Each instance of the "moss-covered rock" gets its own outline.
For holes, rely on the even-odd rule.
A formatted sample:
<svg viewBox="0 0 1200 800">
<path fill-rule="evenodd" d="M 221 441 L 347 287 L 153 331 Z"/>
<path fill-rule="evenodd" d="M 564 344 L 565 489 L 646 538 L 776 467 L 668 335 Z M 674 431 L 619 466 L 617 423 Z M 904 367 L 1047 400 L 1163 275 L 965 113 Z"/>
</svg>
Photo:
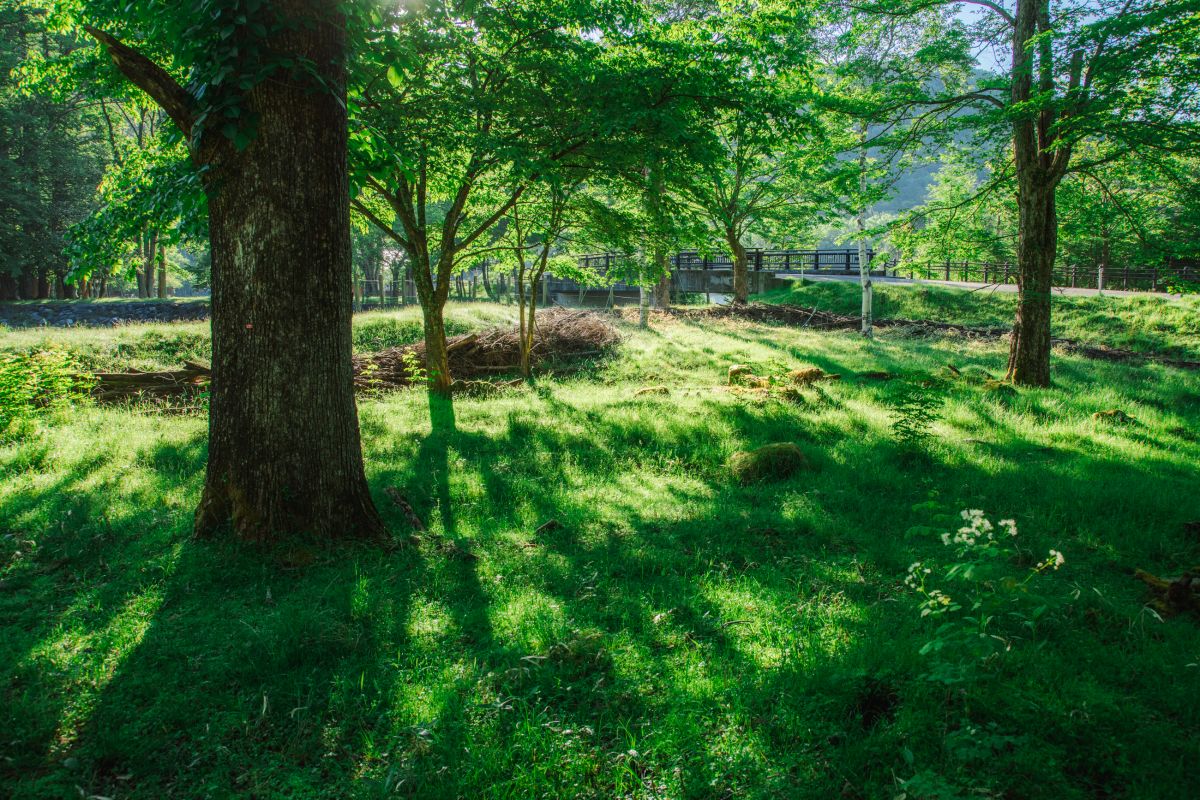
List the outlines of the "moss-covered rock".
<svg viewBox="0 0 1200 800">
<path fill-rule="evenodd" d="M 809 467 L 809 461 L 800 448 L 793 443 L 774 443 L 749 451 L 738 451 L 730 457 L 728 465 L 732 475 L 737 482 L 743 485 L 769 480 L 781 480 Z"/>
</svg>

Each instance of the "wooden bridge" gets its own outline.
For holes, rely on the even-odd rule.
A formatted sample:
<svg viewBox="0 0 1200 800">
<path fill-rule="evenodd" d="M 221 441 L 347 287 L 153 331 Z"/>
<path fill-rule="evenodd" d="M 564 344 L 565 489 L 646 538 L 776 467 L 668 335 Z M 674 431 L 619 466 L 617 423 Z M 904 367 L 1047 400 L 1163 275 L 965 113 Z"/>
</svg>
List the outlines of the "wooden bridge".
<svg viewBox="0 0 1200 800">
<path fill-rule="evenodd" d="M 595 285 L 584 285 L 575 280 L 551 275 L 546 275 L 544 291 L 548 300 L 551 296 L 558 302 L 584 305 L 613 303 L 626 304 L 639 301 L 639 286 L 626 277 L 636 275 L 640 258 L 634 255 L 606 253 L 578 255 L 579 267 L 597 277 Z M 751 249 L 747 251 L 750 293 L 758 293 L 785 284 L 791 277 L 807 274 L 859 274 L 859 257 L 857 249 Z M 733 261 L 729 253 L 706 253 L 694 250 L 676 252 L 670 257 L 672 294 L 732 294 Z M 876 267 L 872 274 L 880 275 L 884 272 Z M 868 264 L 874 256 L 873 251 L 868 251 Z"/>
</svg>

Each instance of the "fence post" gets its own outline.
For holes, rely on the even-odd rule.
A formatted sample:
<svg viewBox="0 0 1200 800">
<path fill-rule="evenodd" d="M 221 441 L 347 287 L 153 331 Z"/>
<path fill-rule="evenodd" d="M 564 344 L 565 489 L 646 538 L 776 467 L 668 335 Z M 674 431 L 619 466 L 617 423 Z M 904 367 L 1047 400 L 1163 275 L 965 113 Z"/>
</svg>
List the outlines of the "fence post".
<svg viewBox="0 0 1200 800">
<path fill-rule="evenodd" d="M 1158 284 L 1158 268 L 1156 265 L 1152 270 L 1152 284 L 1151 291 L 1159 291 Z"/>
<path fill-rule="evenodd" d="M 760 247 L 756 252 L 756 265 L 755 267 L 756 271 L 761 271 L 763 262 L 763 251 Z"/>
<path fill-rule="evenodd" d="M 1071 266 L 1071 287 L 1074 288 L 1077 286 L 1077 265 L 1073 263 Z"/>
<path fill-rule="evenodd" d="M 1105 288 L 1104 284 L 1105 278 L 1105 266 L 1103 262 L 1098 265 L 1097 286 L 1098 290 L 1102 292 Z"/>
<path fill-rule="evenodd" d="M 944 275 L 946 281 L 950 281 L 950 271 L 951 267 L 949 258 L 945 263 Z"/>
<path fill-rule="evenodd" d="M 845 272 L 850 275 L 851 272 L 851 250 L 847 249 L 845 253 Z"/>
<path fill-rule="evenodd" d="M 1128 285 L 1129 271 L 1128 265 L 1126 265 L 1123 270 L 1123 289 L 1128 289 Z"/>
</svg>

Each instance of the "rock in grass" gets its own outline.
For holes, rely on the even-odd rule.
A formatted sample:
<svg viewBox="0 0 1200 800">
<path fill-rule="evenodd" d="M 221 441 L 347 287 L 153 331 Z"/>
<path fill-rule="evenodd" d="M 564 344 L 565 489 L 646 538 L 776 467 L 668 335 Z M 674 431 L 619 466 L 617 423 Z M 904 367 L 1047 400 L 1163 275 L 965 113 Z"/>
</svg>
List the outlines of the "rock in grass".
<svg viewBox="0 0 1200 800">
<path fill-rule="evenodd" d="M 818 368 L 810 367 L 811 368 L 798 369 L 789 373 L 788 377 L 792 384 L 799 386 L 807 386 L 819 381 L 839 380 L 841 376 L 839 375 L 827 373 Z"/>
<path fill-rule="evenodd" d="M 977 366 L 968 366 L 960 369 L 951 364 L 947 364 L 945 368 L 944 377 L 950 380 L 960 381 L 969 385 L 983 386 L 990 382 L 996 382 L 996 378 L 989 372 Z"/>
<path fill-rule="evenodd" d="M 633 396 L 636 397 L 634 398 L 658 395 L 669 395 L 669 387 L 662 385 L 655 385 L 641 388 L 635 391 Z"/>
<path fill-rule="evenodd" d="M 809 462 L 799 447 L 793 443 L 774 443 L 749 451 L 740 451 L 733 454 L 729 461 L 730 472 L 737 482 L 743 485 L 769 480 L 782 480 L 799 471 L 808 468 Z"/>
<path fill-rule="evenodd" d="M 1136 419 L 1119 409 L 1111 409 L 1095 412 L 1091 417 L 1098 422 L 1120 425 L 1132 425 L 1137 423 Z"/>
<path fill-rule="evenodd" d="M 1014 386 L 1007 382 L 995 379 L 987 379 L 983 384 L 984 391 L 1002 396 L 1016 396 L 1017 392 Z"/>
<path fill-rule="evenodd" d="M 730 386 L 749 383 L 754 376 L 753 370 L 749 365 L 736 364 L 731 366 L 728 371 L 728 384 Z"/>
</svg>

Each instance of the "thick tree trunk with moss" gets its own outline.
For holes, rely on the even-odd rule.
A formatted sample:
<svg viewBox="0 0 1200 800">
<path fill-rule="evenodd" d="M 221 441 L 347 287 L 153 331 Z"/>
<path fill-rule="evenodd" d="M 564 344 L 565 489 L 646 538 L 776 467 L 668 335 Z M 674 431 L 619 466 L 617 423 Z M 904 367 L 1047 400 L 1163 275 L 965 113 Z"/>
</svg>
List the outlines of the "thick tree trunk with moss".
<svg viewBox="0 0 1200 800">
<path fill-rule="evenodd" d="M 350 357 L 350 223 L 348 194 L 343 27 L 326 22 L 280 34 L 279 51 L 303 57 L 321 71 L 326 87 L 274 78 L 251 91 L 250 103 L 259 123 L 256 138 L 242 154 L 230 154 L 209 179 L 213 266 L 213 380 L 209 429 L 208 475 L 196 520 L 197 533 L 208 533 L 229 519 L 243 538 L 267 539 L 283 531 L 306 531 L 331 537 L 376 536 L 383 532 L 364 474 Z"/>
<path fill-rule="evenodd" d="M 727 232 L 726 239 L 730 250 L 733 268 L 733 303 L 747 303 L 749 294 L 748 277 L 748 261 L 746 249 L 741 243 L 739 237 L 733 232 Z"/>
<path fill-rule="evenodd" d="M 1057 234 L 1055 189 L 1051 186 L 1022 185 L 1019 194 L 1018 283 L 1018 304 L 1010 345 L 1008 379 L 1019 384 L 1033 386 L 1050 386 L 1050 374 L 1052 269 L 1055 261 Z"/>
<path fill-rule="evenodd" d="M 257 120 L 254 139 L 239 153 L 215 128 L 193 144 L 193 160 L 208 168 L 204 175 L 209 204 L 212 262 L 212 321 L 213 363 L 206 481 L 194 524 L 198 535 L 210 534 L 229 523 L 243 540 L 266 541 L 292 531 L 333 538 L 382 536 L 383 529 L 365 480 L 351 370 L 350 286 L 351 264 L 347 171 L 347 122 L 345 100 L 345 23 L 334 1 L 286 0 L 273 5 L 284 25 L 269 41 L 272 50 L 312 65 L 320 80 L 276 73 L 247 92 L 243 111 Z M 86 30 L 106 47 L 120 71 L 155 99 L 189 137 L 198 116 L 191 96 L 145 56 L 100 30 Z"/>
</svg>

